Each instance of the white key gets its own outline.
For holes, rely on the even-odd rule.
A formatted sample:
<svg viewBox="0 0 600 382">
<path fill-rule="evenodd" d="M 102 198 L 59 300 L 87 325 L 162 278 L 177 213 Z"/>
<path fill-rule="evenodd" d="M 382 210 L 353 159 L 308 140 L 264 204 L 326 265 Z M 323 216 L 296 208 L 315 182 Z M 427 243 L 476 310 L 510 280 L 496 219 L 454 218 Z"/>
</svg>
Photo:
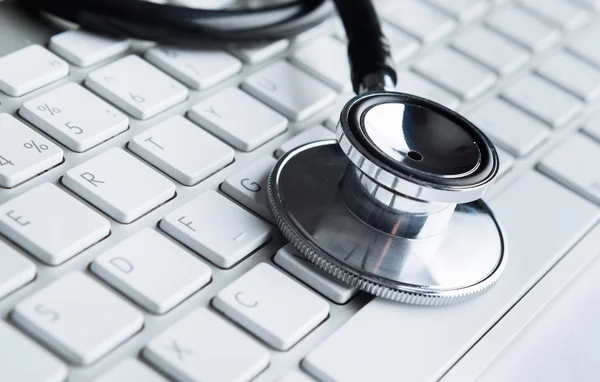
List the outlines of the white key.
<svg viewBox="0 0 600 382">
<path fill-rule="evenodd" d="M 66 366 L 49 352 L 8 324 L 0 320 L 0 360 L 0 381 L 39 382 L 63 382 L 67 379 L 68 370 Z"/>
<path fill-rule="evenodd" d="M 278 61 L 249 76 L 242 85 L 243 89 L 291 119 L 295 121 L 306 119 L 335 101 L 336 94 L 333 90 L 286 61 Z"/>
<path fill-rule="evenodd" d="M 574 134 L 556 148 L 541 161 L 539 165 L 540 170 L 553 178 L 599 204 L 600 204 L 600 168 L 594 164 L 600 163 L 600 144 L 585 136 L 580 134 Z"/>
<path fill-rule="evenodd" d="M 284 377 L 278 380 L 278 382 L 314 382 L 316 381 L 303 373 L 298 371 L 292 371 L 284 376 Z"/>
<path fill-rule="evenodd" d="M 303 131 L 284 143 L 276 150 L 275 155 L 278 158 L 290 151 L 305 144 L 323 140 L 328 140 L 336 138 L 335 133 L 328 129 L 322 126 L 318 125 Z"/>
<path fill-rule="evenodd" d="M 0 113 L 0 186 L 9 188 L 17 185 L 61 163 L 63 159 L 63 150 L 41 135 L 31 129 L 10 115 L 5 113 Z"/>
<path fill-rule="evenodd" d="M 486 21 L 487 25 L 498 32 L 529 49 L 535 52 L 543 50 L 548 48 L 559 40 L 560 36 L 560 31 L 543 22 L 534 16 L 527 13 L 511 5 L 509 5 L 493 13 Z"/>
<path fill-rule="evenodd" d="M 505 89 L 502 95 L 502 97 L 519 107 L 545 122 L 552 127 L 558 127 L 564 124 L 574 117 L 582 109 L 582 104 L 578 99 L 534 75 L 530 75 L 522 78 Z"/>
<path fill-rule="evenodd" d="M 14 249 L 0 239 L 0 299 L 28 283 L 34 279 L 36 275 L 36 268 L 35 264 L 20 254 Z"/>
<path fill-rule="evenodd" d="M 505 230 L 510 259 L 506 262 L 506 268 L 498 283 L 484 295 L 468 303 L 436 309 L 375 299 L 362 309 L 307 357 L 303 363 L 305 369 L 322 381 L 400 380 L 413 381 L 437 380 L 549 270 L 589 229 L 598 220 L 599 212 L 597 207 L 539 173 L 529 172 L 491 202 L 491 206 Z M 362 352 L 355 349 L 378 349 L 373 352 Z"/>
<path fill-rule="evenodd" d="M 453 95 L 423 79 L 423 78 L 410 71 L 406 71 L 398 73 L 397 86 L 398 91 L 415 95 L 432 100 L 445 106 L 451 109 L 457 109 L 460 105 L 460 100 Z"/>
<path fill-rule="evenodd" d="M 242 67 L 241 62 L 230 54 L 223 51 L 215 50 L 205 50 L 165 47 L 149 49 L 145 55 L 146 59 L 178 80 L 191 87 L 198 90 L 203 90 L 212 86 L 234 75 L 240 71 Z"/>
<path fill-rule="evenodd" d="M 515 156 L 520 157 L 528 154 L 550 135 L 550 130 L 542 123 L 522 111 L 499 99 L 492 99 L 471 113 L 470 117 L 471 121 L 484 131 L 492 140 L 504 148 L 510 153 Z"/>
<path fill-rule="evenodd" d="M 152 313 L 163 314 L 170 310 L 207 284 L 211 278 L 211 271 L 209 267 L 181 248 L 155 231 L 147 228 L 124 240 L 95 259 L 91 266 L 92 271 L 111 285 L 138 303 Z"/>
<path fill-rule="evenodd" d="M 584 9 L 567 0 L 525 0 L 520 3 L 521 6 L 540 16 L 546 21 L 563 29 L 568 30 L 574 30 L 585 24 L 590 18 L 590 13 Z"/>
<path fill-rule="evenodd" d="M 498 174 L 498 177 L 500 177 L 510 170 L 514 163 L 514 157 L 509 154 L 505 151 L 497 147 L 496 146 L 496 151 L 497 151 L 500 163 Z"/>
<path fill-rule="evenodd" d="M 350 300 L 358 291 L 354 288 L 348 286 L 330 277 L 322 271 L 317 268 L 309 261 L 300 254 L 297 251 L 291 244 L 287 244 L 277 252 L 274 258 L 274 262 L 300 280 L 307 284 L 326 297 L 338 304 L 344 304 Z"/>
<path fill-rule="evenodd" d="M 24 103 L 19 112 L 27 120 L 43 131 L 59 141 L 72 150 L 78 152 L 83 152 L 115 136 L 128 128 L 129 120 L 126 116 L 108 103 L 93 94 L 76 83 L 67 83 Z"/>
<path fill-rule="evenodd" d="M 213 301 L 213 305 L 233 320 L 278 350 L 287 350 L 318 326 L 329 314 L 329 305 L 325 301 L 266 263 L 260 263 L 217 294 Z"/>
<path fill-rule="evenodd" d="M 402 1 L 389 7 L 387 11 L 382 16 L 386 21 L 410 34 L 426 44 L 432 43 L 446 36 L 456 28 L 456 23 L 452 19 L 436 9 L 419 1 Z"/>
<path fill-rule="evenodd" d="M 0 58 L 0 90 L 10 96 L 17 97 L 25 94 L 49 84 L 67 76 L 69 72 L 69 65 L 63 60 L 39 45 L 33 44 L 14 52 Z"/>
<path fill-rule="evenodd" d="M 249 64 L 258 64 L 266 61 L 286 51 L 289 46 L 289 40 L 285 40 L 263 43 L 253 43 L 238 45 L 236 45 L 231 48 L 231 52 L 246 63 Z"/>
<path fill-rule="evenodd" d="M 600 50 L 596 48 L 600 42 L 600 22 L 595 22 L 581 32 L 572 39 L 568 46 L 571 51 L 580 57 L 599 67 L 600 67 Z"/>
<path fill-rule="evenodd" d="M 446 0 L 428 0 L 433 4 L 463 23 L 472 21 L 480 17 L 489 10 L 491 3 L 487 0 L 454 0 L 450 1 Z"/>
<path fill-rule="evenodd" d="M 94 379 L 94 382 L 126 382 L 130 381 L 157 382 L 168 382 L 168 380 L 155 372 L 150 368 L 134 358 L 130 358 L 121 362 L 110 370 L 97 379 Z"/>
<path fill-rule="evenodd" d="M 480 95 L 492 87 L 498 78 L 494 73 L 465 57 L 461 54 L 447 48 L 442 48 L 431 53 L 419 61 L 415 66 L 415 70 L 422 75 L 457 95 L 464 100 L 470 100 Z"/>
<path fill-rule="evenodd" d="M 600 112 L 596 112 L 594 115 L 585 122 L 582 130 L 593 138 L 600 142 Z"/>
<path fill-rule="evenodd" d="M 335 131 L 335 129 L 340 119 L 341 112 L 343 108 L 351 98 L 356 95 L 352 93 L 343 93 L 338 96 L 334 105 L 331 109 L 331 113 L 327 119 L 325 120 L 324 125 L 328 128 Z"/>
<path fill-rule="evenodd" d="M 85 82 L 88 87 L 136 118 L 141 119 L 147 119 L 185 100 L 189 91 L 182 85 L 137 56 L 129 55 L 90 73 Z"/>
<path fill-rule="evenodd" d="M 234 156 L 233 149 L 191 122 L 180 116 L 173 116 L 135 136 L 129 144 L 129 148 L 138 155 L 181 183 L 188 186 L 194 185 L 233 162 Z"/>
<path fill-rule="evenodd" d="M 51 183 L 44 183 L 0 205 L 0 231 L 10 239 L 45 263 L 52 265 L 60 264 L 104 238 L 110 233 L 110 222 Z"/>
<path fill-rule="evenodd" d="M 115 147 L 69 170 L 63 178 L 63 184 L 107 214 L 122 223 L 130 223 L 173 197 L 175 193 L 175 185 L 170 181 L 119 148 Z"/>
<path fill-rule="evenodd" d="M 563 51 L 559 51 L 543 61 L 536 69 L 537 73 L 586 101 L 590 101 L 600 96 L 600 71 L 592 66 Z"/>
<path fill-rule="evenodd" d="M 271 226 L 261 220 L 214 191 L 208 190 L 191 201 L 166 216 L 160 223 L 160 228 L 202 256 L 222 268 L 229 268 L 233 266 L 267 242 L 271 236 Z"/>
<path fill-rule="evenodd" d="M 71 272 L 17 304 L 12 316 L 16 323 L 42 342 L 46 344 L 71 362 L 80 365 L 87 365 L 97 360 L 141 329 L 144 321 L 142 314 L 120 298 L 81 272 Z"/>
<path fill-rule="evenodd" d="M 339 92 L 352 90 L 350 69 L 347 52 L 347 46 L 330 36 L 322 36 L 315 39 L 294 53 L 291 59 L 292 62 L 307 71 Z"/>
<path fill-rule="evenodd" d="M 236 148 L 243 151 L 251 151 L 272 139 L 287 129 L 288 123 L 287 119 L 236 87 L 230 87 L 195 105 L 187 115 L 190 119 Z M 230 107 L 235 104 L 235 108 Z"/>
<path fill-rule="evenodd" d="M 452 43 L 453 47 L 459 50 L 466 55 L 488 67 L 501 75 L 507 75 L 514 72 L 524 66 L 530 60 L 530 55 L 526 50 L 484 27 L 477 26 L 468 30 L 456 38 Z"/>
<path fill-rule="evenodd" d="M 248 166 L 227 178 L 221 186 L 222 191 L 269 222 L 273 223 L 273 219 L 268 207 L 267 195 L 266 193 L 268 177 L 276 161 L 272 156 L 263 156 Z"/>
<path fill-rule="evenodd" d="M 115 57 L 129 50 L 130 44 L 129 40 L 119 40 L 80 30 L 69 30 L 50 37 L 49 48 L 76 66 L 87 67 Z"/>
<path fill-rule="evenodd" d="M 245 382 L 251 380 L 267 367 L 270 359 L 269 351 L 248 336 L 239 329 L 205 308 L 198 308 L 190 313 L 170 328 L 152 340 L 144 350 L 143 355 L 158 368 L 175 379 L 182 382 L 215 381 Z"/>
<path fill-rule="evenodd" d="M 394 62 L 398 64 L 403 62 L 418 52 L 420 48 L 420 43 L 412 37 L 387 23 L 382 21 L 382 30 L 388 40 L 389 43 L 392 50 L 392 55 Z"/>
</svg>

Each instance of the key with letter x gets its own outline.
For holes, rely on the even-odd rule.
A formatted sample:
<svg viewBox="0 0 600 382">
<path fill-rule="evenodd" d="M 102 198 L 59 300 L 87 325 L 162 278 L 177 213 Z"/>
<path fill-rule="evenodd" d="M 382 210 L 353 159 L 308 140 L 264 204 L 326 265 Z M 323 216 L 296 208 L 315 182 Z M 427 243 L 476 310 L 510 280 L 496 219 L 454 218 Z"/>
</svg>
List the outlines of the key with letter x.
<svg viewBox="0 0 600 382">
<path fill-rule="evenodd" d="M 235 381 L 240 382 L 249 381 L 266 368 L 269 362 L 269 352 L 264 348 L 237 328 L 207 309 L 203 308 L 193 311 L 166 331 L 150 342 L 144 352 L 144 356 L 158 368 L 179 381 Z"/>
</svg>

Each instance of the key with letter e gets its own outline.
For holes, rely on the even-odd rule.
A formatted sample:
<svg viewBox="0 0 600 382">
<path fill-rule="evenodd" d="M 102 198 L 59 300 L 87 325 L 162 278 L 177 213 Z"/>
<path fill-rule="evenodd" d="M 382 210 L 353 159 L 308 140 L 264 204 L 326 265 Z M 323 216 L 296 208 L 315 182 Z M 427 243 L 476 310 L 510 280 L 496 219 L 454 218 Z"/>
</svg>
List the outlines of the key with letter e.
<svg viewBox="0 0 600 382">
<path fill-rule="evenodd" d="M 0 206 L 0 232 L 25 249 L 40 260 L 51 265 L 58 265 L 107 236 L 110 231 L 110 222 L 54 185 L 47 182 L 8 201 Z"/>
</svg>

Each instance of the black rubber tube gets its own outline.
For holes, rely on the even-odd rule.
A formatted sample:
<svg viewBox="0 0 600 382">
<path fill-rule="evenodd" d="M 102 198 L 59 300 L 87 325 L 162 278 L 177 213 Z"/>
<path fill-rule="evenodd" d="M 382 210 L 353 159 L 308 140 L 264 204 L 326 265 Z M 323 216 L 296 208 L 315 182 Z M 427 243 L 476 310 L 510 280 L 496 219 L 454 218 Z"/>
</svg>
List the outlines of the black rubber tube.
<svg viewBox="0 0 600 382">
<path fill-rule="evenodd" d="M 325 0 L 291 0 L 285 3 L 256 8 L 217 10 L 196 9 L 168 4 L 158 4 L 143 0 L 20 0 L 24 5 L 34 12 L 45 12 L 80 25 L 82 28 L 98 32 L 156 41 L 169 41 L 200 42 L 204 41 L 237 42 L 279 39 L 292 37 L 319 24 L 332 15 L 334 8 L 330 2 Z"/>
<path fill-rule="evenodd" d="M 381 29 L 379 19 L 371 0 L 333 0 L 343 22 L 348 40 L 348 54 L 352 71 L 352 82 L 354 90 L 358 95 L 363 78 L 371 74 L 383 73 L 389 76 L 395 85 L 397 78 L 389 44 Z"/>
</svg>

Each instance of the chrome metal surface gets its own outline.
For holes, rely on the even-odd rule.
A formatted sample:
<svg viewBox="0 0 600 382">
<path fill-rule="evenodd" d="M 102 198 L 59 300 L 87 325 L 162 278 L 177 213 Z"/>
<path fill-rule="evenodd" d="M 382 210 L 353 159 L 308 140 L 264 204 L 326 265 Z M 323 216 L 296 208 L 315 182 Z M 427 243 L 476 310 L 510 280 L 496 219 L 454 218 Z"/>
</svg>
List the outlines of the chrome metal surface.
<svg viewBox="0 0 600 382">
<path fill-rule="evenodd" d="M 505 265 L 505 246 L 501 228 L 484 202 L 480 200 L 470 203 L 458 205 L 428 204 L 397 195 L 386 204 L 364 194 L 367 190 L 361 181 L 361 174 L 334 141 L 322 141 L 303 146 L 289 153 L 280 160 L 271 173 L 268 186 L 269 205 L 277 224 L 287 239 L 309 260 L 330 274 L 351 285 L 378 296 L 398 301 L 428 305 L 443 305 L 461 302 L 480 295 L 496 282 Z M 438 223 L 432 225 L 439 229 L 444 218 L 448 221 L 444 231 L 438 234 L 430 228 L 427 219 L 419 220 L 419 216 L 428 216 L 427 209 L 431 216 L 437 216 Z"/>
<path fill-rule="evenodd" d="M 390 76 L 384 73 L 373 73 L 366 76 L 363 79 L 360 85 L 359 92 L 360 94 L 373 91 L 395 91 L 395 83 Z"/>
<path fill-rule="evenodd" d="M 495 148 L 486 136 L 470 122 L 458 114 L 440 105 L 413 95 L 388 91 L 367 93 L 352 99 L 343 110 L 336 131 L 339 145 L 350 160 L 360 171 L 380 185 L 403 195 L 429 202 L 446 203 L 463 203 L 480 199 L 491 184 L 499 168 L 499 161 Z"/>
</svg>

